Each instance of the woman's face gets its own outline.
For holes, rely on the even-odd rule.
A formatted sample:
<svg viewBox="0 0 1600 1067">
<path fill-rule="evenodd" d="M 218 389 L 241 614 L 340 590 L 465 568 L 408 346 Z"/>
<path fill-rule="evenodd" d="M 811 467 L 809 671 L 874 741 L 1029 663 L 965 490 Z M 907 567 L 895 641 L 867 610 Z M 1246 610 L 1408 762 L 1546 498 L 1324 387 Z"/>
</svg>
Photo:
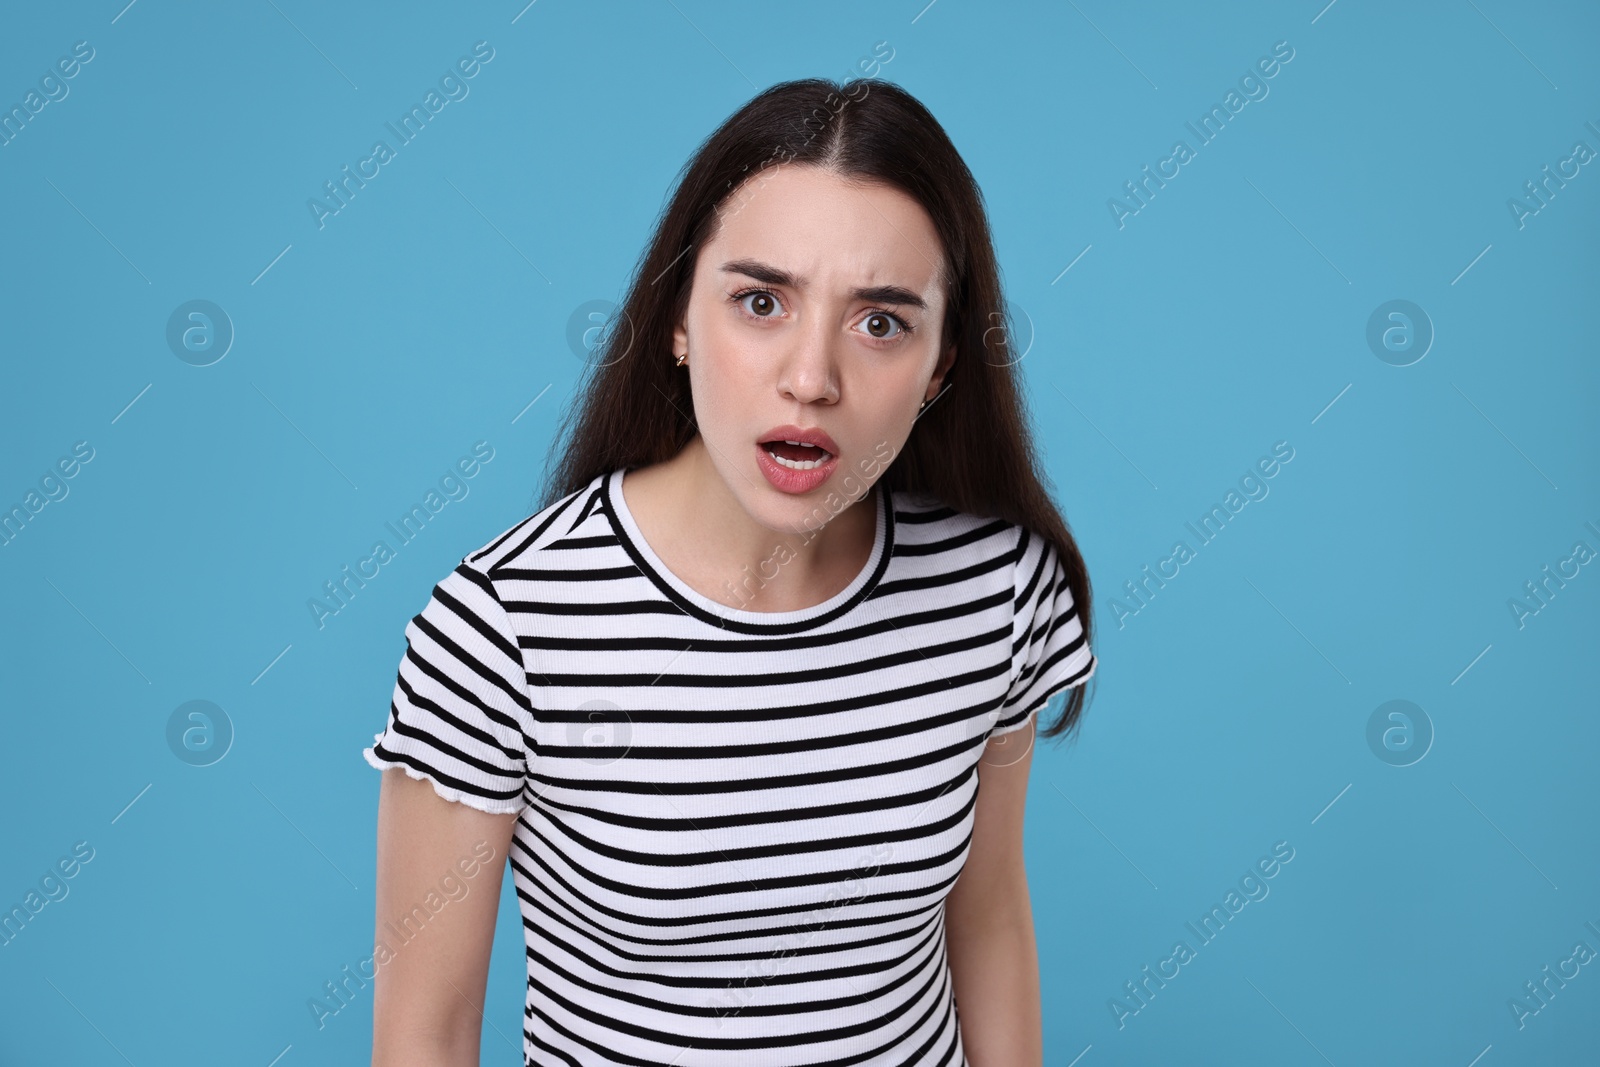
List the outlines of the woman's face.
<svg viewBox="0 0 1600 1067">
<path fill-rule="evenodd" d="M 773 528 L 816 529 L 835 513 L 862 496 L 900 452 L 923 401 L 935 396 L 954 355 L 953 344 L 941 351 L 940 327 L 944 317 L 943 247 L 927 213 L 909 195 L 880 185 L 853 185 L 816 166 L 772 167 L 734 191 L 723 204 L 719 231 L 699 252 L 688 307 L 674 335 L 675 354 L 687 353 L 696 421 L 708 455 L 729 488 L 756 520 Z M 793 430 L 818 431 L 833 445 L 822 450 L 761 445 L 769 437 L 801 439 Z"/>
</svg>

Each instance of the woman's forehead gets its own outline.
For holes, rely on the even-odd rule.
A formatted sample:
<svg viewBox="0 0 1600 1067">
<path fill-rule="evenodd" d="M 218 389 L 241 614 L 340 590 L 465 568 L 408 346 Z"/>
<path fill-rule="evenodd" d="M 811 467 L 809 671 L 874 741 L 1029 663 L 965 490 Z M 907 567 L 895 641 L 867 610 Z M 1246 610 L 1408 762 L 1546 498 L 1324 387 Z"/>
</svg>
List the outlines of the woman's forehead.
<svg viewBox="0 0 1600 1067">
<path fill-rule="evenodd" d="M 702 268 L 718 275 L 729 261 L 756 261 L 788 273 L 800 288 L 840 289 L 859 286 L 898 285 L 931 299 L 943 254 L 936 231 L 921 205 L 899 190 L 884 185 L 849 182 L 819 168 L 787 166 L 754 177 L 728 197 L 729 207 L 702 261 Z"/>
</svg>

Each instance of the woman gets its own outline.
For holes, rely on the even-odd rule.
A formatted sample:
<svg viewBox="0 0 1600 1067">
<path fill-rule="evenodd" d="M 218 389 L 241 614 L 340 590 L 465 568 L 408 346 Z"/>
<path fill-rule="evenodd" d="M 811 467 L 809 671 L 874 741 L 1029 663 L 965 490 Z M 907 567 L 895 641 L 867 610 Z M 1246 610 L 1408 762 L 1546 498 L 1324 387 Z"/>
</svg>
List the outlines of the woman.
<svg viewBox="0 0 1600 1067">
<path fill-rule="evenodd" d="M 913 97 L 889 83 L 807 80 L 775 85 L 734 114 L 691 159 L 595 363 L 541 509 L 463 559 L 410 624 L 387 728 L 365 756 L 384 773 L 379 815 L 374 1065 L 475 1063 L 498 891 L 498 856 L 510 858 L 527 945 L 526 1063 L 662 1065 L 935 1064 L 1005 1067 L 1042 1062 L 1038 972 L 1022 849 L 1022 819 L 1035 715 L 1052 695 L 1072 690 L 1047 738 L 1075 726 L 1092 670 L 1088 578 L 1072 536 L 1040 481 L 1006 343 L 998 272 L 978 187 L 940 126 Z M 496 859 L 474 894 L 418 910 L 437 879 L 482 841 Z M 392 920 L 415 917 L 401 946 Z"/>
</svg>

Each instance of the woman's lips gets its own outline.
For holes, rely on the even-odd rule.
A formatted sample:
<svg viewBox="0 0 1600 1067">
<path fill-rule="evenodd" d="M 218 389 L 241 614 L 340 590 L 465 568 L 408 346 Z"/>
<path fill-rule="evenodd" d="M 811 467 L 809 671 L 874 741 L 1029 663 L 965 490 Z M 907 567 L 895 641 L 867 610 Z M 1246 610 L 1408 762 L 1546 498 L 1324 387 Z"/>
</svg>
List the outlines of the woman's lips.
<svg viewBox="0 0 1600 1067">
<path fill-rule="evenodd" d="M 827 481 L 837 467 L 839 460 L 836 454 L 806 450 L 813 452 L 812 466 L 801 469 L 785 465 L 769 449 L 766 444 L 758 443 L 756 449 L 758 467 L 771 485 L 782 492 L 790 494 L 802 494 L 812 492 Z"/>
</svg>

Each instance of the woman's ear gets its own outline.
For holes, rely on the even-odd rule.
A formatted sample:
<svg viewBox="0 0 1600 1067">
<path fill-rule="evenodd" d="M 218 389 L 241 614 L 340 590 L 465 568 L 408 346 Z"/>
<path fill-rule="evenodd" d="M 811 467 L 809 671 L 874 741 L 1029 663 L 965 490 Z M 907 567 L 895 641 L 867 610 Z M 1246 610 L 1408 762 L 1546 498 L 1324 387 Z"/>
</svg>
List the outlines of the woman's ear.
<svg viewBox="0 0 1600 1067">
<path fill-rule="evenodd" d="M 929 390 L 926 399 L 931 400 L 943 386 L 943 380 L 953 365 L 956 353 L 956 343 L 952 340 L 946 347 L 930 381 Z"/>
<path fill-rule="evenodd" d="M 686 324 L 687 311 L 684 316 L 673 330 L 673 347 L 671 355 L 688 354 L 688 342 Z"/>
</svg>

